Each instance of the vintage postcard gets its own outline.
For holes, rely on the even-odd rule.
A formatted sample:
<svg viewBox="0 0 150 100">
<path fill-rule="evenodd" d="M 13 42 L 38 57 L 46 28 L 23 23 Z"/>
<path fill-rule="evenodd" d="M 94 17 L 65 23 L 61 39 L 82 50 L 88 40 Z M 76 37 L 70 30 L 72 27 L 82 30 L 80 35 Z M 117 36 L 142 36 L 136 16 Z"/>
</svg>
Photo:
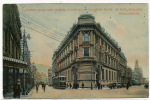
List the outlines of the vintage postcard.
<svg viewBox="0 0 150 100">
<path fill-rule="evenodd" d="M 35 4 L 23 3 L 21 4 L 4 4 L 3 7 L 3 77 L 3 95 L 4 99 L 12 99 L 16 98 L 25 99 L 71 99 L 110 98 L 149 98 L 149 83 L 148 42 L 148 4 L 144 3 L 99 3 L 91 4 L 93 3 L 67 4 Z"/>
</svg>

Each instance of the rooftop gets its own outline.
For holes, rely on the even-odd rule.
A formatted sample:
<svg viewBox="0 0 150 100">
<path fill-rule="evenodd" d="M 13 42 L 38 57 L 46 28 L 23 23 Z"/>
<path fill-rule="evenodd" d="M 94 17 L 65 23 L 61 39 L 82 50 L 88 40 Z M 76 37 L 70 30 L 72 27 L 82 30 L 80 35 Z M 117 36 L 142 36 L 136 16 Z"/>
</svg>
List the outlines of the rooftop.
<svg viewBox="0 0 150 100">
<path fill-rule="evenodd" d="M 80 15 L 78 19 L 87 19 L 92 18 L 90 19 L 95 19 L 95 17 L 91 14 L 83 14 L 81 15 Z"/>
</svg>

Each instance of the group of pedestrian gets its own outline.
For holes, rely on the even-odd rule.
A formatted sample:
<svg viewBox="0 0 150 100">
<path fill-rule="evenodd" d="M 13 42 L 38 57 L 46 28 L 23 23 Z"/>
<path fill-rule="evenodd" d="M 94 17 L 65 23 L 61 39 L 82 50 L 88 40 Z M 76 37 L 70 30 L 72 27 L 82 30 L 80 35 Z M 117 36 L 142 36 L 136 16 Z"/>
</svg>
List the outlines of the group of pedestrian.
<svg viewBox="0 0 150 100">
<path fill-rule="evenodd" d="M 13 86 L 13 93 L 14 91 L 13 97 L 16 98 L 20 98 L 20 97 L 22 90 L 20 80 L 19 78 L 17 81 Z M 43 91 L 45 92 L 46 84 L 43 83 L 42 85 L 41 83 Z M 36 86 L 36 93 L 38 93 L 39 84 L 36 84 L 35 88 Z"/>
<path fill-rule="evenodd" d="M 71 88 L 73 88 L 77 89 L 78 87 L 79 89 L 79 84 L 76 84 L 74 82 L 73 87 L 72 86 L 71 82 L 69 85 L 67 82 L 67 88 L 73 89 Z M 102 89 L 102 85 L 100 83 L 96 83 L 98 84 L 95 84 L 95 88 Z M 126 89 L 128 90 L 131 85 L 129 80 L 126 85 Z M 110 83 L 109 88 L 111 88 L 111 89 L 115 87 L 115 84 L 111 84 Z M 83 81 L 81 85 L 82 89 L 84 89 L 84 85 Z M 74 85 L 77 85 L 77 88 L 74 87 L 76 86 Z"/>
<path fill-rule="evenodd" d="M 44 84 L 41 84 L 43 90 L 45 93 L 46 84 L 42 83 Z M 37 84 L 36 87 L 36 93 L 38 93 L 39 84 Z"/>
<path fill-rule="evenodd" d="M 71 83 L 68 84 L 67 82 L 66 87 L 71 89 L 75 89 L 79 88 L 79 84 L 77 83 L 73 83 L 73 87 Z M 84 88 L 84 84 L 83 81 L 81 85 L 82 89 Z"/>
<path fill-rule="evenodd" d="M 67 82 L 66 87 L 71 89 L 72 88 L 72 84 L 70 83 L 69 85 Z"/>
<path fill-rule="evenodd" d="M 38 93 L 38 89 L 39 85 L 37 83 L 36 88 L 36 93 Z"/>
<path fill-rule="evenodd" d="M 45 93 L 46 84 L 42 84 L 42 88 Z"/>
</svg>

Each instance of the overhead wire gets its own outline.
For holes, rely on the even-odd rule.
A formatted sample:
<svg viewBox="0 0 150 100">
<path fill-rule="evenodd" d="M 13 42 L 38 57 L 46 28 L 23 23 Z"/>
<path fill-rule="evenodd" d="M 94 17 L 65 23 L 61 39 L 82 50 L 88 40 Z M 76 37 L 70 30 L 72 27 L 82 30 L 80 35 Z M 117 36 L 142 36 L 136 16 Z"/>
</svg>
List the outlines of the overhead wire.
<svg viewBox="0 0 150 100">
<path fill-rule="evenodd" d="M 22 9 L 19 9 L 20 15 L 22 16 L 20 16 L 23 21 L 24 19 L 24 22 L 26 25 L 27 26 L 29 27 L 27 28 L 33 29 L 31 30 L 36 30 L 44 35 L 59 41 L 60 41 L 60 39 L 64 38 L 62 39 L 64 39 L 66 35 L 63 34 L 62 35 L 62 31 L 60 32 L 59 30 L 61 29 L 59 28 L 56 30 L 53 29 L 55 27 L 50 26 L 54 24 L 54 23 L 49 24 L 47 23 L 40 23 L 43 21 L 38 21 L 35 19 L 39 19 L 37 20 L 41 19 L 39 20 L 44 19 L 38 16 L 36 16 L 36 18 L 30 14 L 23 13 L 21 10 Z M 49 30 L 48 32 L 46 31 L 50 29 L 52 29 L 55 31 L 57 32 L 55 33 L 59 33 L 59 35 L 51 32 Z M 29 23 L 29 21 L 31 21 L 33 26 L 32 27 L 30 23 L 30 28 L 29 25 L 27 25 L 27 22 L 26 24 L 25 21 L 27 21 Z M 61 25 L 57 25 L 63 29 L 66 29 L 61 26 Z M 50 20 L 46 17 L 43 18 L 48 20 Z M 53 35 L 53 37 L 52 37 L 48 35 Z M 47 16 L 49 15 L 45 12 Z M 38 30 L 41 29 L 43 30 Z M 48 22 L 47 20 L 46 22 Z M 61 36 L 63 35 L 63 37 Z M 50 27 L 47 27 L 48 26 Z M 46 33 L 48 34 L 45 34 Z M 57 36 L 57 39 L 56 38 Z"/>
<path fill-rule="evenodd" d="M 55 34 L 44 29 L 43 28 L 32 23 L 33 24 L 28 23 L 28 21 L 27 20 L 22 18 L 22 21 L 26 23 L 27 24 L 29 24 L 27 25 L 35 28 L 48 34 L 48 35 L 52 35 L 52 36 L 61 40 L 64 39 L 60 36 Z"/>
<path fill-rule="evenodd" d="M 64 36 L 66 35 L 61 33 L 64 31 L 60 30 L 60 28 L 59 28 L 56 30 L 54 30 L 54 23 L 48 24 L 50 23 L 46 23 L 49 21 L 45 21 L 44 25 L 42 22 L 44 21 L 37 21 L 39 20 L 42 19 L 43 19 L 43 20 L 47 18 L 42 18 L 38 16 L 36 16 L 36 18 L 35 17 L 33 18 L 34 17 L 30 14 L 27 15 L 27 14 L 20 12 L 21 16 L 24 16 L 26 19 L 26 17 L 31 20 L 42 25 L 43 26 L 48 29 L 51 29 L 55 31 L 62 36 Z M 36 20 L 35 19 L 37 18 L 38 20 Z M 37 14 L 36 12 L 35 14 Z M 30 15 L 30 16 L 29 17 L 29 15 Z M 49 19 L 48 18 L 48 20 L 49 20 Z M 58 25 L 57 26 L 58 28 Z M 63 29 L 64 29 L 64 28 L 63 27 Z"/>
<path fill-rule="evenodd" d="M 45 11 L 44 14 L 46 14 L 49 18 L 43 16 L 41 17 L 45 17 L 43 18 L 49 20 L 52 19 L 56 19 L 57 16 L 53 17 L 52 17 L 48 15 L 48 11 Z M 57 24 L 58 27 L 63 29 L 63 30 L 67 31 L 69 30 L 65 28 L 67 27 L 63 27 L 63 26 L 56 23 L 52 23 L 52 25 L 55 24 Z M 34 11 L 35 12 L 31 12 L 34 13 L 36 15 L 38 13 Z M 23 6 L 24 4 L 19 5 L 23 8 Z M 20 12 L 22 12 L 20 7 L 19 11 L 20 9 Z M 33 16 L 31 14 L 28 15 Z M 67 24 L 66 22 L 65 26 Z M 35 16 L 38 17 L 40 16 Z M 59 13 L 61 13 L 60 11 Z M 41 19 L 40 17 L 39 19 Z M 24 14 L 25 14 L 25 13 L 24 12 Z"/>
<path fill-rule="evenodd" d="M 55 40 L 61 42 L 61 41 L 57 39 L 46 34 L 43 33 L 45 32 L 42 32 L 34 28 L 27 25 L 26 26 L 26 27 L 35 31 L 43 35 Z M 22 21 L 23 24 L 28 24 L 26 23 Z"/>
<path fill-rule="evenodd" d="M 21 19 L 22 19 L 22 18 L 26 20 L 31 23 L 32 21 L 32 25 L 34 23 L 39 26 L 43 28 L 41 29 L 45 29 L 50 31 L 51 33 L 50 29 L 51 28 L 49 28 L 43 24 L 42 24 L 39 22 L 38 22 L 34 19 L 29 18 L 21 16 L 20 15 Z M 55 34 L 55 35 L 60 36 L 59 34 Z M 63 36 L 64 38 L 64 35 L 60 35 Z"/>
</svg>

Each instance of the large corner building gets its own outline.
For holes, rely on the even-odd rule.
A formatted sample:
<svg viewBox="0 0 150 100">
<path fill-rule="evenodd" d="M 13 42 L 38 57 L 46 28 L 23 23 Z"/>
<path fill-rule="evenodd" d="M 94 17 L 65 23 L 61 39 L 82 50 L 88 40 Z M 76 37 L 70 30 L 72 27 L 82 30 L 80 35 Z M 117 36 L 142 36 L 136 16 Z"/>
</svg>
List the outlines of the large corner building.
<svg viewBox="0 0 150 100">
<path fill-rule="evenodd" d="M 84 14 L 79 17 L 78 20 L 77 24 L 74 24 L 69 33 L 62 42 L 56 51 L 54 52 L 52 60 L 53 60 L 53 66 L 52 70 L 54 75 L 65 75 L 67 80 L 66 80 L 68 84 L 75 84 L 73 83 L 79 84 L 79 87 L 81 87 L 81 84 L 84 83 L 84 87 L 90 87 L 100 83 L 101 85 L 105 86 L 111 83 L 126 83 L 128 80 L 130 76 L 127 76 L 126 74 L 128 70 L 127 69 L 127 60 L 124 54 L 121 50 L 121 48 L 115 40 L 111 38 L 111 36 L 102 28 L 100 24 L 95 22 L 95 17 L 90 14 Z"/>
</svg>

